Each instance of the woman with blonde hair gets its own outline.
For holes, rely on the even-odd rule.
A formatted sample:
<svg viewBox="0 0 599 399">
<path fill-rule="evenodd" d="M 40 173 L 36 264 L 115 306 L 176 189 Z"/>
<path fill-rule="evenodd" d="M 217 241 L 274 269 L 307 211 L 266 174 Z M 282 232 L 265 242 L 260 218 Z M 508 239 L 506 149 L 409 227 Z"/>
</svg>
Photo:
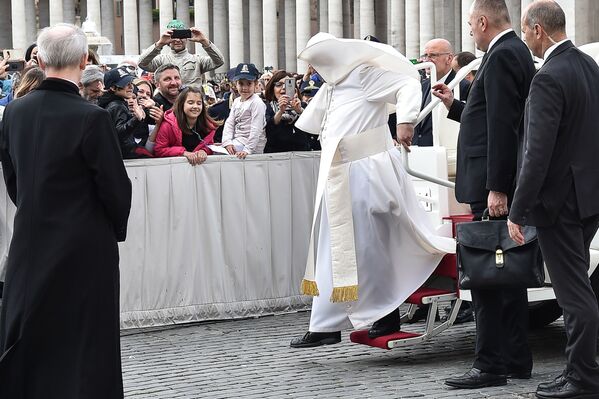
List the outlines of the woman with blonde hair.
<svg viewBox="0 0 599 399">
<path fill-rule="evenodd" d="M 24 70 L 14 92 L 14 99 L 24 96 L 39 86 L 45 78 L 45 74 L 43 70 L 36 66 L 34 66 Z"/>
</svg>

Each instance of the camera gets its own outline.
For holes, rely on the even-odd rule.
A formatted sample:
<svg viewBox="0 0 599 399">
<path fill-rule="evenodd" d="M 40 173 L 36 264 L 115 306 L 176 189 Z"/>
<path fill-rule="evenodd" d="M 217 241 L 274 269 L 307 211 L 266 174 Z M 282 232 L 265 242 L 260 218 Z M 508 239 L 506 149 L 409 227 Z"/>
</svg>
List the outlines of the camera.
<svg viewBox="0 0 599 399">
<path fill-rule="evenodd" d="M 183 39 L 190 38 L 192 37 L 192 33 L 190 29 L 175 29 L 172 31 L 171 38 L 174 39 Z"/>
<path fill-rule="evenodd" d="M 7 72 L 19 72 L 23 70 L 25 66 L 25 61 L 23 60 L 9 60 L 7 64 L 8 66 Z"/>
<path fill-rule="evenodd" d="M 284 80 L 285 94 L 291 99 L 293 99 L 295 94 L 295 79 L 293 78 L 287 78 Z"/>
</svg>

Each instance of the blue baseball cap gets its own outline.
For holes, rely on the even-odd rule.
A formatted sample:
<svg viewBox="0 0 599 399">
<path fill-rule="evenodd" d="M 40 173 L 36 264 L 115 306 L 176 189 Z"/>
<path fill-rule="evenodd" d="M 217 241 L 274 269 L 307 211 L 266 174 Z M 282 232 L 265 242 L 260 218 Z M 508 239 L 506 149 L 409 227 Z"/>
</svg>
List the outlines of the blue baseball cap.
<svg viewBox="0 0 599 399">
<path fill-rule="evenodd" d="M 120 68 L 115 68 L 108 71 L 104 74 L 104 86 L 107 88 L 114 86 L 121 88 L 125 87 L 135 79 L 135 76 L 129 73 L 127 69 L 123 67 L 118 67 Z"/>
<path fill-rule="evenodd" d="M 258 79 L 260 75 L 260 73 L 254 64 L 249 63 L 239 63 L 236 68 L 230 81 L 236 81 L 244 79 L 245 80 L 254 81 Z"/>
</svg>

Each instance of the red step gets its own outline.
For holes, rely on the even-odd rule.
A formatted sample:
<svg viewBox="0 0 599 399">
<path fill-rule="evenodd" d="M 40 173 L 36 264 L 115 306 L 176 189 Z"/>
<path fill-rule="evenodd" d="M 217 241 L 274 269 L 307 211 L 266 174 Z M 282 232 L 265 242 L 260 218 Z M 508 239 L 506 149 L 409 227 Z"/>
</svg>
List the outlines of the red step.
<svg viewBox="0 0 599 399">
<path fill-rule="evenodd" d="M 351 342 L 357 343 L 389 350 L 388 343 L 392 341 L 407 339 L 421 336 L 421 334 L 400 331 L 386 336 L 379 337 L 372 339 L 368 337 L 368 330 L 359 330 L 351 333 L 350 338 Z"/>
<path fill-rule="evenodd" d="M 457 258 L 455 254 L 446 254 L 442 259 L 433 273 L 434 275 L 438 275 L 448 277 L 455 279 L 459 278 L 458 277 L 457 272 Z"/>
</svg>

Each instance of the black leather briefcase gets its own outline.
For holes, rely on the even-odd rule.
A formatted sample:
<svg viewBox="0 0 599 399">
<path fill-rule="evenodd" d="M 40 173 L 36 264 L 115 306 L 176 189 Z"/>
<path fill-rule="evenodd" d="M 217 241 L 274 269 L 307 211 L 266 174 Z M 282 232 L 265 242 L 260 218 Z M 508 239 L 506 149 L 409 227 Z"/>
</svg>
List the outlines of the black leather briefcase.
<svg viewBox="0 0 599 399">
<path fill-rule="evenodd" d="M 544 272 L 544 266 L 537 239 L 536 228 L 531 226 L 523 226 L 523 233 L 526 243 L 520 246 L 510 238 L 506 220 L 483 220 L 483 221 L 459 223 L 456 228 L 457 242 L 457 258 L 460 289 L 482 289 L 512 287 L 531 288 L 543 286 L 545 277 Z"/>
</svg>

